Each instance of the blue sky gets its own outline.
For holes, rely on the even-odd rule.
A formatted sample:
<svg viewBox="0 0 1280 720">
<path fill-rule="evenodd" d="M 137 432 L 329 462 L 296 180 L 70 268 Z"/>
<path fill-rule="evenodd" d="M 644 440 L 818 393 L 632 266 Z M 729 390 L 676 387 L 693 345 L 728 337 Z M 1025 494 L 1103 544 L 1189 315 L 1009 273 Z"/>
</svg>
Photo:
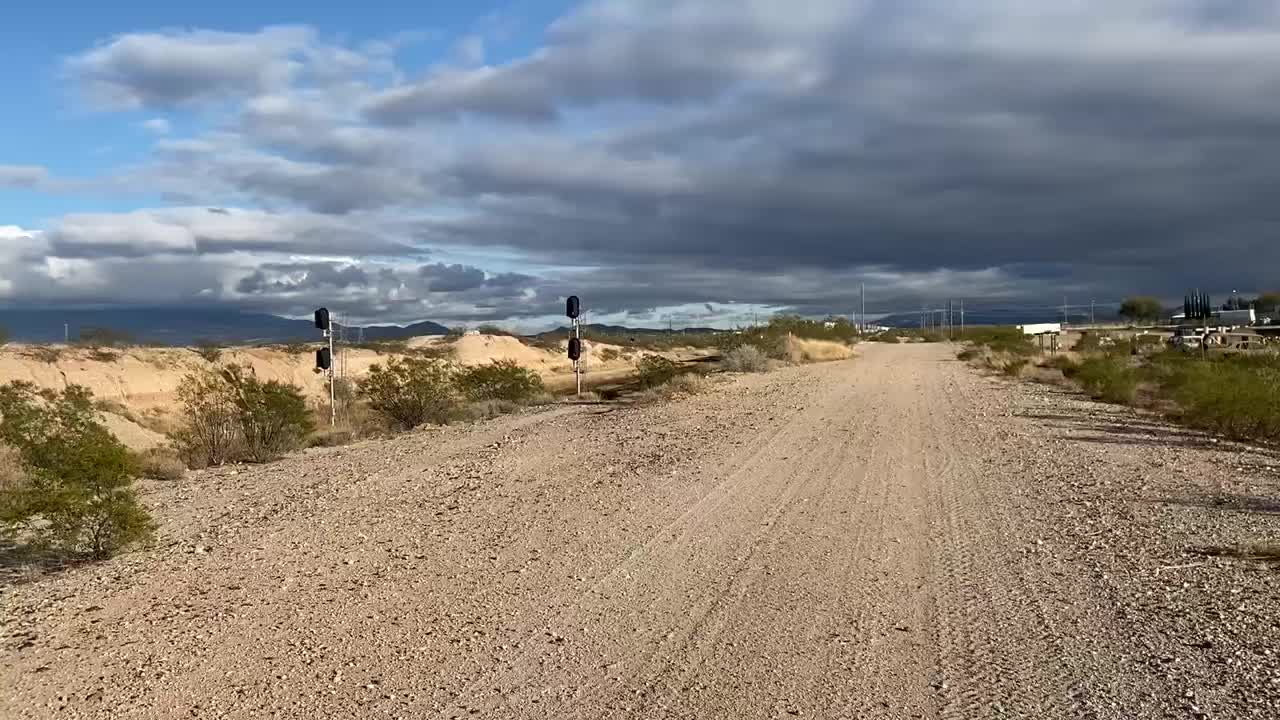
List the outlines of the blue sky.
<svg viewBox="0 0 1280 720">
<path fill-rule="evenodd" d="M 732 325 L 759 311 L 849 314 L 864 283 L 875 312 L 906 311 L 966 297 L 970 307 L 1055 304 L 1068 299 L 1147 293 L 1177 300 L 1190 287 L 1248 292 L 1268 288 L 1280 256 L 1280 212 L 1271 198 L 1280 183 L 1280 93 L 1280 5 L 1210 0 L 1048 3 L 918 0 L 610 0 L 408 3 L 373 0 L 352 5 L 293 2 L 26 4 L 8 10 L 0 32 L 0 80 L 10 103 L 0 118 L 0 306 L 217 304 L 296 316 L 321 303 L 361 320 L 553 323 L 562 297 L 578 293 L 599 320 L 640 324 Z M 1219 263 L 1203 263 L 1205 249 L 1229 247 Z"/>
<path fill-rule="evenodd" d="M 20 111 L 0 113 L 0 164 L 43 165 L 56 174 L 71 177 L 98 176 L 121 164 L 143 161 L 154 138 L 139 125 L 156 114 L 143 111 L 116 114 L 95 112 L 77 98 L 62 69 L 65 59 L 123 33 L 199 28 L 248 33 L 272 25 L 310 25 L 326 36 L 354 43 L 412 33 L 422 36 L 404 46 L 398 57 L 406 71 L 421 70 L 449 56 L 457 38 L 474 34 L 485 37 L 488 59 L 501 63 L 536 49 L 542 30 L 571 4 L 566 0 L 470 0 L 466 2 L 400 2 L 369 0 L 358 3 L 324 3 L 284 0 L 273 2 L 230 0 L 216 3 L 129 2 L 108 3 L 58 2 L 23 3 L 6 10 L 0 29 L 0 46 L 5 47 L 5 62 L 0 64 L 0 83 L 10 97 L 22 98 Z M 0 222 L 38 228 L 51 218 L 70 211 L 125 210 L 138 204 L 138 196 L 123 198 L 100 194 L 54 195 L 36 192 L 0 191 Z M 169 115 L 177 126 L 200 124 L 185 112 Z"/>
</svg>

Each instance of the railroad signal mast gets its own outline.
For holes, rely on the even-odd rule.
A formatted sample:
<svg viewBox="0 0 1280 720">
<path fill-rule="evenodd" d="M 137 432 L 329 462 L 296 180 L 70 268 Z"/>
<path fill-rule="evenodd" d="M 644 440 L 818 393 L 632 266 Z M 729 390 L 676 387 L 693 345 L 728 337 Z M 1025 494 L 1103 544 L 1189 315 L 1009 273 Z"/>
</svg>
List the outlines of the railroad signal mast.
<svg viewBox="0 0 1280 720">
<path fill-rule="evenodd" d="M 573 362 L 576 384 L 576 393 L 581 396 L 582 390 L 582 374 L 581 351 L 580 321 L 581 305 L 579 297 L 571 294 L 566 301 L 566 316 L 572 320 L 572 327 L 568 344 L 568 356 Z"/>
<path fill-rule="evenodd" d="M 323 332 L 323 336 L 328 342 L 328 347 L 319 349 L 316 354 L 316 368 L 328 376 L 329 382 L 331 413 L 331 427 L 336 427 L 336 375 L 333 361 L 334 347 L 334 337 L 330 311 L 325 308 L 320 308 L 315 311 L 315 327 Z"/>
</svg>

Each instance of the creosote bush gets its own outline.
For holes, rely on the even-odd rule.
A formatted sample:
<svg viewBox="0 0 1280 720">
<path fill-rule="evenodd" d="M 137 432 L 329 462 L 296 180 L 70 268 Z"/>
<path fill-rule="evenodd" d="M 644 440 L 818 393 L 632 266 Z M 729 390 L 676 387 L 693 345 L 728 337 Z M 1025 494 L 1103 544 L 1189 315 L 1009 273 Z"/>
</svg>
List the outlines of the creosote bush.
<svg viewBox="0 0 1280 720">
<path fill-rule="evenodd" d="M 637 364 L 637 378 L 642 388 L 654 388 L 667 382 L 676 376 L 679 371 L 679 365 L 670 359 L 657 355 L 645 355 Z"/>
<path fill-rule="evenodd" d="M 1108 355 L 1094 355 L 1085 358 L 1078 366 L 1072 370 L 1070 376 L 1077 380 L 1095 398 L 1112 403 L 1129 404 L 1134 401 L 1139 380 L 1138 372 L 1124 359 Z"/>
<path fill-rule="evenodd" d="M 134 468 L 132 455 L 97 419 L 90 391 L 74 384 L 61 391 L 41 390 L 29 383 L 13 382 L 0 387 L 0 443 L 9 448 L 8 463 L 16 457 L 21 466 L 5 472 L 0 488 L 0 527 L 6 535 L 30 546 L 65 557 L 88 556 L 99 560 L 150 538 L 155 527 L 132 487 Z"/>
<path fill-rule="evenodd" d="M 469 401 L 476 402 L 494 400 L 501 400 L 513 403 L 524 402 L 537 396 L 544 391 L 543 382 L 536 372 L 522 367 L 513 360 L 498 359 L 488 364 L 464 369 L 457 373 L 454 380 L 459 390 Z"/>
<path fill-rule="evenodd" d="M 453 380 L 457 371 L 453 364 L 443 360 L 430 358 L 393 358 L 384 365 L 376 364 L 371 367 L 368 376 L 360 383 L 359 390 L 371 408 L 400 429 L 409 430 L 427 423 L 447 424 L 459 401 Z"/>
<path fill-rule="evenodd" d="M 198 371 L 187 375 L 178 393 L 182 406 L 183 427 L 173 437 L 180 454 L 190 467 L 197 468 L 243 460 L 267 462 L 302 446 L 315 427 L 300 387 L 276 381 L 261 381 L 249 367 L 232 364 L 223 368 Z"/>
</svg>

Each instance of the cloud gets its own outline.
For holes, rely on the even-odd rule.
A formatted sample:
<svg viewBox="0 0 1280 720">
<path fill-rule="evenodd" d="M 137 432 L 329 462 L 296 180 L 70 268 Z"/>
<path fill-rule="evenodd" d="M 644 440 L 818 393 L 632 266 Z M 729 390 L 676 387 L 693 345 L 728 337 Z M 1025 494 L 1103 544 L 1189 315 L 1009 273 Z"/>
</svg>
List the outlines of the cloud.
<svg viewBox="0 0 1280 720">
<path fill-rule="evenodd" d="M 297 71 L 296 56 L 314 42 L 313 31 L 300 27 L 274 27 L 251 33 L 234 33 L 203 30 L 165 33 L 140 33 L 121 35 L 100 46 L 69 59 L 65 69 L 80 85 L 90 99 L 103 107 L 127 109 L 143 107 L 168 107 L 251 94 L 287 85 Z"/>
<path fill-rule="evenodd" d="M 484 285 L 486 277 L 484 272 L 478 268 L 466 266 L 459 264 L 446 265 L 441 263 L 420 266 L 418 275 L 426 280 L 428 289 L 433 292 L 453 292 L 477 288 Z"/>
<path fill-rule="evenodd" d="M 158 117 L 143 121 L 142 126 L 144 130 L 155 135 L 168 135 L 171 131 L 171 124 L 167 119 Z"/>
<path fill-rule="evenodd" d="M 45 183 L 49 178 L 49 173 L 47 169 L 41 166 L 27 165 L 0 165 L 0 188 L 18 188 L 27 189 L 37 187 Z"/>
<path fill-rule="evenodd" d="M 122 170 L 119 184 L 163 197 L 178 207 L 66 216 L 53 221 L 36 243 L 67 278 L 99 278 L 101 293 L 128 276 L 122 266 L 188 260 L 212 269 L 172 293 L 209 292 L 268 307 L 288 307 L 313 293 L 339 294 L 351 312 L 443 319 L 529 317 L 558 312 L 560 297 L 578 291 L 597 312 L 638 317 L 672 306 L 694 314 L 749 306 L 843 313 L 864 281 L 877 310 L 907 308 L 949 297 L 1028 303 L 1146 291 L 1177 298 L 1186 286 L 1264 288 L 1275 281 L 1268 269 L 1280 261 L 1273 187 L 1280 186 L 1280 157 L 1269 151 L 1280 121 L 1280 11 L 1271 3 L 1204 0 L 1036 4 L 999 0 L 952 4 L 923 0 L 812 0 L 800 11 L 772 0 L 604 0 L 584 3 L 547 28 L 540 48 L 498 63 L 478 35 L 443 44 L 448 57 L 419 76 L 395 64 L 394 41 L 338 44 L 307 28 L 268 28 L 250 33 L 167 32 L 121 35 L 68 61 L 71 77 L 99 106 L 187 114 L 171 127 L 198 130 L 159 138 L 148 161 Z M 42 168 L 3 166 L 0 186 L 48 189 L 53 182 Z M 33 287 L 5 269 L 13 293 Z"/>
</svg>

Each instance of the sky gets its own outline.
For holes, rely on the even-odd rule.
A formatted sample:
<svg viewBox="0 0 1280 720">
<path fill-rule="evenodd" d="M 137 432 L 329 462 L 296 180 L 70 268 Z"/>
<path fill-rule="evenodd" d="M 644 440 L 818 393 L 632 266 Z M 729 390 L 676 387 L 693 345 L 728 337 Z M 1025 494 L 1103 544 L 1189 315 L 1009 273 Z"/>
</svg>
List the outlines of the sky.
<svg viewBox="0 0 1280 720">
<path fill-rule="evenodd" d="M 647 0 L 404 2 L 65 3 L 53 0 L 9 10 L 0 32 L 0 83 L 9 99 L 0 118 L 0 307 L 203 305 L 303 316 L 322 303 L 350 319 L 372 322 L 502 323 L 531 330 L 554 325 L 565 295 L 580 294 L 592 320 L 640 325 L 732 325 L 758 313 L 847 314 L 858 308 L 860 286 L 876 314 L 964 299 L 971 307 L 1103 302 L 1142 292 L 1177 301 L 1188 288 L 1249 292 L 1273 288 L 1280 251 L 1280 4 L 1263 0 L 1081 0 L 1034 4 L 1018 0 Z"/>
</svg>

